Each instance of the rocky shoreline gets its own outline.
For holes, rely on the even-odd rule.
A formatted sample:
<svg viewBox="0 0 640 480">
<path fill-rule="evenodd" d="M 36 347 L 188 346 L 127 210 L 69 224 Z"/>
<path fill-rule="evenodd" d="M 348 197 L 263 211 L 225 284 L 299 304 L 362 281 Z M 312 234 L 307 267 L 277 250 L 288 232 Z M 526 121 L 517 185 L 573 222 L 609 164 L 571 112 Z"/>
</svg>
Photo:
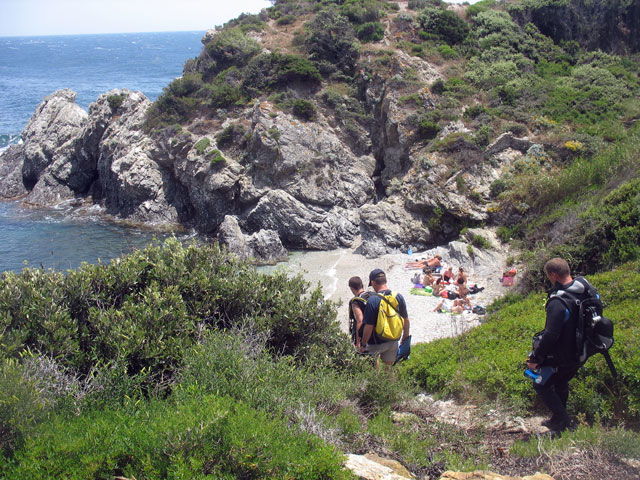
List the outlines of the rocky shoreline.
<svg viewBox="0 0 640 480">
<path fill-rule="evenodd" d="M 151 103 L 142 93 L 126 90 L 114 90 L 100 96 L 87 113 L 75 103 L 76 93 L 63 89 L 45 98 L 23 130 L 23 143 L 11 146 L 0 154 L 0 199 L 21 199 L 25 205 L 51 206 L 70 201 L 98 203 L 114 218 L 160 226 L 192 228 L 206 236 L 215 236 L 238 256 L 269 262 L 284 260 L 287 249 L 322 250 L 353 248 L 361 237 L 360 252 L 369 259 L 400 250 L 425 250 L 456 238 L 460 221 L 477 222 L 488 220 L 487 201 L 472 201 L 450 185 L 439 189 L 439 166 L 431 174 L 414 172 L 407 164 L 411 140 L 386 133 L 396 143 L 385 146 L 381 154 L 364 153 L 348 145 L 328 118 L 319 114 L 314 122 L 303 122 L 263 100 L 231 119 L 210 128 L 198 124 L 189 131 L 172 128 L 150 134 L 143 127 Z M 487 154 L 504 160 L 521 154 L 532 143 L 506 134 L 487 149 Z M 489 161 L 472 166 L 474 181 L 483 183 L 483 192 L 501 172 Z M 384 128 L 397 130 L 400 113 L 387 98 Z M 376 193 L 394 177 L 404 178 L 402 190 L 387 187 L 385 196 Z M 381 166 L 380 154 L 386 158 Z"/>
</svg>

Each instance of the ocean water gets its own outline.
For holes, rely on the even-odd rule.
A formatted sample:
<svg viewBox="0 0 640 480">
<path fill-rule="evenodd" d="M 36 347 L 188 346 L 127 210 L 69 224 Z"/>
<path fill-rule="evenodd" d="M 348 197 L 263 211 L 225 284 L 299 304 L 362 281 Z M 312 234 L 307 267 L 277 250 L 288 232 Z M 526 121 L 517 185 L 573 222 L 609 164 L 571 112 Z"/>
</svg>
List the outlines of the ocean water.
<svg viewBox="0 0 640 480">
<path fill-rule="evenodd" d="M 127 88 L 141 91 L 152 100 L 156 99 L 164 87 L 181 74 L 184 63 L 190 58 L 196 57 L 202 49 L 201 38 L 205 32 L 164 32 L 153 33 L 26 37 L 0 37 L 0 149 L 10 141 L 15 141 L 38 105 L 44 97 L 62 88 L 69 88 L 77 93 L 77 103 L 85 109 L 101 94 L 115 88 Z"/>
<path fill-rule="evenodd" d="M 157 33 L 32 37 L 0 37 L 0 149 L 19 141 L 21 131 L 43 98 L 61 88 L 69 88 L 77 92 L 77 103 L 85 109 L 101 94 L 115 88 L 127 88 L 141 91 L 153 101 L 173 79 L 181 75 L 184 62 L 198 55 L 202 47 L 200 40 L 205 32 Z M 8 270 L 18 271 L 25 266 L 51 268 L 64 271 L 84 263 L 106 262 L 163 237 L 150 231 L 123 226 L 106 220 L 97 207 L 79 210 L 66 207 L 51 209 L 25 209 L 15 202 L 0 202 L 0 272 Z"/>
</svg>

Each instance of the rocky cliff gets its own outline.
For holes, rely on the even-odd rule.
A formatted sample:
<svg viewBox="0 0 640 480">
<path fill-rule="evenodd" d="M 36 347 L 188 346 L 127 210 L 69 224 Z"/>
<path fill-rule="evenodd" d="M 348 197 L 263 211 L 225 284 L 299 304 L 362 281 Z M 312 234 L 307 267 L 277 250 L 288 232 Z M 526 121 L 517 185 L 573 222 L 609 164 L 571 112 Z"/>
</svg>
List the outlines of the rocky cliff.
<svg viewBox="0 0 640 480">
<path fill-rule="evenodd" d="M 158 225 L 184 225 L 218 238 L 244 256 L 258 256 L 270 261 L 283 257 L 286 248 L 322 250 L 353 246 L 360 237 L 362 253 L 370 257 L 408 248 L 420 250 L 455 239 L 462 227 L 492 222 L 491 184 L 506 172 L 514 161 L 527 155 L 533 143 L 507 132 L 486 147 L 473 140 L 476 126 L 462 123 L 464 111 L 474 105 L 459 105 L 432 141 L 426 140 L 416 119 L 434 110 L 440 98 L 429 86 L 443 79 L 442 68 L 400 49 L 386 51 L 382 69 L 375 49 L 360 58 L 360 71 L 352 77 L 358 90 L 359 116 L 354 122 L 341 109 L 341 105 L 355 99 L 337 95 L 328 81 L 317 96 L 317 79 L 307 74 L 315 86 L 297 81 L 287 85 L 287 96 L 312 104 L 313 117 L 303 118 L 264 94 L 245 104 L 237 102 L 231 112 L 221 108 L 192 116 L 186 124 L 153 130 L 143 128 L 151 103 L 142 93 L 119 89 L 101 95 L 86 113 L 74 103 L 76 94 L 68 90 L 53 93 L 41 103 L 23 132 L 23 143 L 7 150 L 0 159 L 0 197 L 21 198 L 27 204 L 48 205 L 79 198 L 103 204 L 106 212 L 119 218 Z M 251 39 L 266 56 L 274 36 L 254 34 Z M 388 43 L 401 21 L 388 22 L 383 43 Z M 209 33 L 203 39 L 205 56 L 212 56 L 210 45 L 217 36 Z M 401 9 L 392 15 L 400 18 L 407 6 L 400 1 Z"/>
</svg>

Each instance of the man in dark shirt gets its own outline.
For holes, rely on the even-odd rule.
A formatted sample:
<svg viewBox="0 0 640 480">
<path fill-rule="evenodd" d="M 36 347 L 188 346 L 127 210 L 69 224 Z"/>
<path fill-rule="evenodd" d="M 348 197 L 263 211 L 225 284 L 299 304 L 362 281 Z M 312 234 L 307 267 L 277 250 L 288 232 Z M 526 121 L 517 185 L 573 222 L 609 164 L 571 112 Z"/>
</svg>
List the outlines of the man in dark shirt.
<svg viewBox="0 0 640 480">
<path fill-rule="evenodd" d="M 576 331 L 578 318 L 578 309 L 570 301 L 565 303 L 559 298 L 585 298 L 587 288 L 583 283 L 572 278 L 569 266 L 566 261 L 560 258 L 555 258 L 548 261 L 545 265 L 544 270 L 547 277 L 553 286 L 546 304 L 546 319 L 545 328 L 530 357 L 527 361 L 527 366 L 533 370 L 539 367 L 550 367 L 557 369 L 544 384 L 532 384 L 539 397 L 552 413 L 551 418 L 541 423 L 553 431 L 560 432 L 568 428 L 570 421 L 566 408 L 569 392 L 569 382 L 576 374 L 581 364 L 577 359 L 576 350 Z"/>
<path fill-rule="evenodd" d="M 381 301 L 385 301 L 378 295 L 371 295 L 367 300 L 363 319 L 364 327 L 362 339 L 360 347 L 362 351 L 374 355 L 379 355 L 383 362 L 388 365 L 393 365 L 396 359 L 399 344 L 397 340 L 392 340 L 386 339 L 376 333 L 375 329 L 378 317 L 378 313 Z M 384 271 L 380 269 L 374 269 L 369 276 L 369 284 L 377 294 L 388 295 L 392 293 L 387 286 L 387 280 Z M 398 301 L 397 311 L 404 320 L 401 342 L 409 336 L 410 326 L 407 310 L 406 303 L 402 295 L 397 294 L 396 298 Z"/>
</svg>

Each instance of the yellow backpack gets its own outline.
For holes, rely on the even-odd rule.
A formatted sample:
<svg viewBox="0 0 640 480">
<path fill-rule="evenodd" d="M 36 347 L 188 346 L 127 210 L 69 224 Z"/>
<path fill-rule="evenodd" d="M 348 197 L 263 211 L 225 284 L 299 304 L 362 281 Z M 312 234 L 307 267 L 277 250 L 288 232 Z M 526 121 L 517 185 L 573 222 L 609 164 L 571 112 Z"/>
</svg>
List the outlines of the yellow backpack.
<svg viewBox="0 0 640 480">
<path fill-rule="evenodd" d="M 381 299 L 378 312 L 378 316 L 375 330 L 378 335 L 387 340 L 399 340 L 402 336 L 404 324 L 404 319 L 399 313 L 397 309 L 398 306 L 397 293 L 391 292 L 390 294 L 384 295 L 379 293 L 377 294 Z"/>
</svg>

